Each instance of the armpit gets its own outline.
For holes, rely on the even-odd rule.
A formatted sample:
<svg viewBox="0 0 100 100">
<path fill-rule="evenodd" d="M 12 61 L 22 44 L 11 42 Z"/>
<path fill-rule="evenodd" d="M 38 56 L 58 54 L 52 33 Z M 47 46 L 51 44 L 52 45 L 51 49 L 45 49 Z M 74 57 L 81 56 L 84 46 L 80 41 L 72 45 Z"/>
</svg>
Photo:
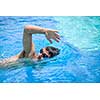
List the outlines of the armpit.
<svg viewBox="0 0 100 100">
<path fill-rule="evenodd" d="M 24 58 L 25 56 L 25 51 L 24 50 L 19 54 L 19 58 Z"/>
</svg>

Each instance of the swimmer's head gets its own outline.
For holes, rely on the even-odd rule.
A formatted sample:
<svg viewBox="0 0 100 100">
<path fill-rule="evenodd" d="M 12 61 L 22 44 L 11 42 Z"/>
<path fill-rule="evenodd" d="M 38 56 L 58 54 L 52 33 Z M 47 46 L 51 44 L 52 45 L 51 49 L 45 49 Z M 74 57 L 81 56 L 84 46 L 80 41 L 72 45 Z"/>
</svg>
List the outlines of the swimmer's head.
<svg viewBox="0 0 100 100">
<path fill-rule="evenodd" d="M 61 51 L 57 48 L 51 46 L 47 46 L 49 47 L 46 47 L 40 50 L 40 54 L 39 57 L 42 58 L 51 58 L 59 54 L 60 52 Z"/>
</svg>

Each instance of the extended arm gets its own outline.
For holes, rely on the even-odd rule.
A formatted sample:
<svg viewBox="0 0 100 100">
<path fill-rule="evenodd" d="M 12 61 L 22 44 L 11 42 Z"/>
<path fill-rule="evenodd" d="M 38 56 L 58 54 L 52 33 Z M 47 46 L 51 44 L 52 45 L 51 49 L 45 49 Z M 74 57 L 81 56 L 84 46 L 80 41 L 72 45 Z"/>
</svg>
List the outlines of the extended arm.
<svg viewBox="0 0 100 100">
<path fill-rule="evenodd" d="M 59 42 L 60 37 L 59 36 L 57 33 L 59 31 L 49 29 L 36 26 L 27 25 L 26 27 L 25 25 L 23 36 L 23 44 L 24 50 L 26 54 L 27 57 L 31 51 L 31 54 L 35 52 L 34 42 L 33 44 L 32 41 L 32 34 L 45 34 L 46 38 L 48 39 L 51 44 L 52 42 L 51 38 L 52 39 L 53 39 L 58 42 Z"/>
</svg>

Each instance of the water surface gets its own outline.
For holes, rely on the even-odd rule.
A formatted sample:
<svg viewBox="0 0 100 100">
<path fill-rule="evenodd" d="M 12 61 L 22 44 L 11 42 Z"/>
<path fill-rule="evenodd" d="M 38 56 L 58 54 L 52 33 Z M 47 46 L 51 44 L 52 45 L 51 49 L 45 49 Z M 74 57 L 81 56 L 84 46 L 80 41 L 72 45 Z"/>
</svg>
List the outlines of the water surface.
<svg viewBox="0 0 100 100">
<path fill-rule="evenodd" d="M 36 52 L 38 53 L 41 48 L 51 45 L 51 46 L 55 46 L 60 49 L 60 54 L 57 56 L 53 58 L 44 60 L 39 62 L 34 62 L 34 63 L 28 60 L 25 60 L 21 62 L 17 62 L 9 66 L 8 64 L 8 68 L 0 68 L 0 81 L 1 83 L 10 82 L 19 82 L 32 83 L 30 82 L 37 83 L 47 83 L 45 82 L 54 83 L 84 83 L 82 82 L 88 83 L 92 82 L 93 83 L 99 83 L 100 81 L 100 17 L 94 16 L 95 17 L 89 16 L 85 17 L 77 16 L 76 17 L 70 16 L 37 16 L 17 16 L 19 17 L 13 16 L 1 16 L 0 19 L 0 59 L 7 58 L 9 57 L 17 54 L 23 49 L 22 44 L 23 29 L 25 25 L 29 24 L 33 25 L 37 25 L 43 27 L 59 30 L 59 33 L 61 37 L 61 39 L 60 43 L 56 43 L 54 40 L 53 44 L 51 44 L 47 41 L 44 35 L 33 35 L 33 40 L 36 46 Z"/>
</svg>

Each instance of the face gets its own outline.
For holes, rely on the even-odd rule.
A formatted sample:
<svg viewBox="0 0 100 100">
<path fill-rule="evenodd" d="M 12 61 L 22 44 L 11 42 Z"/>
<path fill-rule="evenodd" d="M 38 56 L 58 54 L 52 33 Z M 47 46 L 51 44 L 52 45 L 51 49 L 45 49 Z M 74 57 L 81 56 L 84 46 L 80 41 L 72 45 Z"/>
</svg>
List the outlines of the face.
<svg viewBox="0 0 100 100">
<path fill-rule="evenodd" d="M 46 49 L 47 48 L 44 48 L 40 50 L 40 55 L 39 53 L 38 59 L 49 58 L 50 58 L 49 50 L 48 52 Z"/>
</svg>

